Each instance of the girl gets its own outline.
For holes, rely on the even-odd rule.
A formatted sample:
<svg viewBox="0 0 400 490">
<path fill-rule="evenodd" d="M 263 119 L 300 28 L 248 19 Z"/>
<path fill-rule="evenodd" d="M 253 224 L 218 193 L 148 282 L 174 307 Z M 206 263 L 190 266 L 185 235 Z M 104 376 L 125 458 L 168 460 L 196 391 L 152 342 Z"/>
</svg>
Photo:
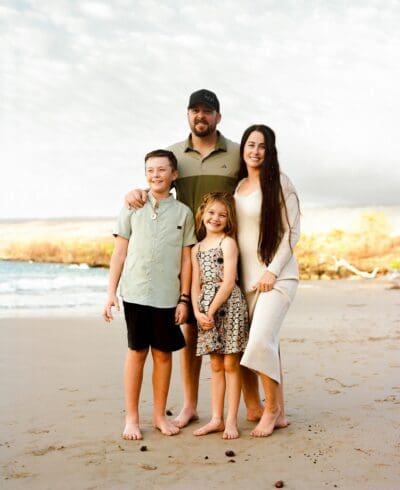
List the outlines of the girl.
<svg viewBox="0 0 400 490">
<path fill-rule="evenodd" d="M 244 397 L 248 408 L 253 406 L 251 420 L 261 419 L 252 432 L 252 436 L 263 437 L 270 435 L 275 429 L 286 427 L 288 423 L 284 411 L 282 376 L 279 343 L 279 332 L 286 313 L 295 295 L 298 283 L 298 267 L 292 252 L 300 236 L 300 218 L 299 203 L 296 190 L 287 176 L 280 171 L 275 142 L 275 133 L 266 125 L 252 125 L 242 135 L 240 150 L 241 165 L 239 175 L 242 179 L 236 190 L 235 197 L 238 220 L 238 240 L 241 257 L 241 278 L 249 309 L 251 324 L 249 340 L 241 361 L 242 365 L 252 370 L 243 370 L 244 384 Z M 265 393 L 266 405 L 262 405 L 256 390 L 249 389 L 258 381 L 255 372 L 259 375 Z"/>
<path fill-rule="evenodd" d="M 239 437 L 237 418 L 241 387 L 240 368 L 240 357 L 246 346 L 248 335 L 248 321 L 247 306 L 243 295 L 236 282 L 238 255 L 238 248 L 236 242 L 236 219 L 234 199 L 230 194 L 219 192 L 213 192 L 205 195 L 196 214 L 196 226 L 199 242 L 192 250 L 192 300 L 194 313 L 198 323 L 197 355 L 210 354 L 212 375 L 212 417 L 209 423 L 194 432 L 198 436 L 214 432 L 224 431 L 223 439 L 234 439 Z M 228 410 L 226 424 L 224 420 L 224 409 L 225 387 L 227 387 L 228 401 Z"/>
</svg>

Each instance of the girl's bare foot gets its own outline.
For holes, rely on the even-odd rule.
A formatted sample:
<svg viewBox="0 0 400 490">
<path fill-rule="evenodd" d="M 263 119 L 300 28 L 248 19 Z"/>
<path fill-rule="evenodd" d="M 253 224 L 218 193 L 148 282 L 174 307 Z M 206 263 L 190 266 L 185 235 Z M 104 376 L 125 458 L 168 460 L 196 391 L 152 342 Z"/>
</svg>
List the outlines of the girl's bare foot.
<svg viewBox="0 0 400 490">
<path fill-rule="evenodd" d="M 160 430 L 162 434 L 166 435 L 171 436 L 175 435 L 179 433 L 180 429 L 164 416 L 160 416 L 160 417 L 154 419 L 154 427 Z"/>
<path fill-rule="evenodd" d="M 227 421 L 226 423 L 224 432 L 222 438 L 225 439 L 234 439 L 239 438 L 239 431 L 236 422 L 229 422 Z"/>
<path fill-rule="evenodd" d="M 181 412 L 178 415 L 173 421 L 173 423 L 176 427 L 181 428 L 185 427 L 186 426 L 193 421 L 194 421 L 198 420 L 198 416 L 197 411 L 189 408 L 182 408 Z"/>
<path fill-rule="evenodd" d="M 247 417 L 246 415 L 247 420 L 253 422 L 257 422 L 261 419 L 264 409 L 264 408 L 261 404 L 259 407 L 253 408 L 247 408 Z"/>
<path fill-rule="evenodd" d="M 133 421 L 126 421 L 126 423 L 125 427 L 123 431 L 122 438 L 128 440 L 141 440 L 143 437 L 138 423 Z"/>
<path fill-rule="evenodd" d="M 200 436 L 215 432 L 219 432 L 224 431 L 225 427 L 223 419 L 219 417 L 213 417 L 210 421 L 210 422 L 193 432 L 193 435 L 198 436 Z"/>
<path fill-rule="evenodd" d="M 281 417 L 281 413 L 280 408 L 273 411 L 264 411 L 264 412 L 259 422 L 255 428 L 251 431 L 251 435 L 255 437 L 266 437 L 272 434 L 275 428 L 277 421 Z"/>
</svg>

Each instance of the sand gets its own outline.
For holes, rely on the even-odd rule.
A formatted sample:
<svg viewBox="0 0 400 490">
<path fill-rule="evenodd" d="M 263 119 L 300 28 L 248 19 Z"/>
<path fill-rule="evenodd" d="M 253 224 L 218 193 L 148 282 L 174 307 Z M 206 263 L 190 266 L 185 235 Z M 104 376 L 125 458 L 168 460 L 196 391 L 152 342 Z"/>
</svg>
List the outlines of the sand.
<svg viewBox="0 0 400 490">
<path fill-rule="evenodd" d="M 241 439 L 223 442 L 219 433 L 196 439 L 191 433 L 210 415 L 209 364 L 207 359 L 201 374 L 200 420 L 173 437 L 165 437 L 151 427 L 151 363 L 147 363 L 142 400 L 142 422 L 144 441 L 123 441 L 120 436 L 123 424 L 122 368 L 125 349 L 124 324 L 120 316 L 111 327 L 98 318 L 0 319 L 1 427 L 0 454 L 2 471 L 1 488 L 8 489 L 179 489 L 269 489 L 280 479 L 288 489 L 395 489 L 400 487 L 400 355 L 400 291 L 393 289 L 383 280 L 308 282 L 302 285 L 282 331 L 282 343 L 287 411 L 292 425 L 265 439 L 252 438 L 249 433 L 254 424 L 245 420 L 243 403 L 240 412 Z M 176 356 L 168 407 L 175 415 L 182 401 L 178 358 Z M 230 458 L 225 455 L 225 450 L 234 450 L 235 456 Z M 147 445 L 147 452 L 139 451 L 142 445 Z"/>
</svg>

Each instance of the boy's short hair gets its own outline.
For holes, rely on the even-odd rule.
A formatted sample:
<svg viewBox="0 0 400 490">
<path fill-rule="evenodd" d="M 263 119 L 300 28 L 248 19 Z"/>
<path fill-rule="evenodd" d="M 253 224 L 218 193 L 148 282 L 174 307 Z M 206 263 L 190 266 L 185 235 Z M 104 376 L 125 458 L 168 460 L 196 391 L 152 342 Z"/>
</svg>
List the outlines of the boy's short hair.
<svg viewBox="0 0 400 490">
<path fill-rule="evenodd" d="M 164 157 L 168 159 L 173 170 L 177 170 L 178 169 L 178 165 L 176 157 L 173 152 L 163 149 L 158 149 L 150 152 L 145 155 L 145 164 L 150 158 L 157 157 Z"/>
</svg>

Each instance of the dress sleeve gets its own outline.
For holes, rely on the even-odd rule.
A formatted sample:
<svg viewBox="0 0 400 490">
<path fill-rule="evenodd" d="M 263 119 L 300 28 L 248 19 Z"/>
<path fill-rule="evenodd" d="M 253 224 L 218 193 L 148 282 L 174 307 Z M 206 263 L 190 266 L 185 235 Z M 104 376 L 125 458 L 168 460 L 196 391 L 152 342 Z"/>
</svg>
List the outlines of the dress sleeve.
<svg viewBox="0 0 400 490">
<path fill-rule="evenodd" d="M 282 183 L 283 197 L 286 204 L 287 216 L 283 205 L 281 209 L 284 231 L 281 241 L 273 258 L 270 264 L 268 265 L 267 270 L 271 272 L 277 277 L 278 277 L 285 266 L 292 257 L 294 248 L 298 241 L 300 236 L 300 215 L 299 202 L 296 190 L 289 178 L 282 174 L 281 181 Z"/>
</svg>

